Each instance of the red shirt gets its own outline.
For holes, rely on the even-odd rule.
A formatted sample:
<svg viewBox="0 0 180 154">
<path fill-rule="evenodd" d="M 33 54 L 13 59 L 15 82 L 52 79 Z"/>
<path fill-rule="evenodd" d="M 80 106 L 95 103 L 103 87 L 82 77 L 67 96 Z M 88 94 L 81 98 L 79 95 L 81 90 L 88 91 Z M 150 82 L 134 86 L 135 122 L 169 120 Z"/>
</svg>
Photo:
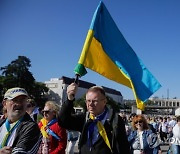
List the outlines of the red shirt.
<svg viewBox="0 0 180 154">
<path fill-rule="evenodd" d="M 48 127 L 50 128 L 50 129 L 60 137 L 60 141 L 59 141 L 55 138 L 50 135 L 49 134 L 49 139 L 50 141 L 48 145 L 49 151 L 50 154 L 65 154 L 65 151 L 67 143 L 67 138 L 66 129 L 65 129 L 58 125 L 58 122 L 55 123 Z M 38 123 L 40 129 L 42 127 L 42 123 L 40 122 Z"/>
</svg>

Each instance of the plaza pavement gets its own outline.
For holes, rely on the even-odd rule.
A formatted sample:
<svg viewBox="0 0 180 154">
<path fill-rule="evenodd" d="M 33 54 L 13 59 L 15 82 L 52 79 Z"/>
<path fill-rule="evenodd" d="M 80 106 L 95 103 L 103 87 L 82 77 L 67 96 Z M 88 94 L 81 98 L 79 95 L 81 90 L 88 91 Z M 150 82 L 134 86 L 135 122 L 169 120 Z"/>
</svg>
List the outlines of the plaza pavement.
<svg viewBox="0 0 180 154">
<path fill-rule="evenodd" d="M 168 144 L 165 144 L 161 145 L 162 154 L 167 154 L 168 148 L 169 150 L 169 145 Z M 78 154 L 78 148 L 77 143 L 74 149 L 74 154 Z"/>
</svg>

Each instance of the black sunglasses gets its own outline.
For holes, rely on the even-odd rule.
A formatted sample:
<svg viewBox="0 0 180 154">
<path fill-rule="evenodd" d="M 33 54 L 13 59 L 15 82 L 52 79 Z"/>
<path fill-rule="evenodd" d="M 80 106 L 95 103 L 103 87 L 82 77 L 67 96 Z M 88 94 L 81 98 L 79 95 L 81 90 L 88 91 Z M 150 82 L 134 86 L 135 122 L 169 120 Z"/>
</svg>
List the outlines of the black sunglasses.
<svg viewBox="0 0 180 154">
<path fill-rule="evenodd" d="M 44 110 L 43 109 L 42 114 L 49 114 L 50 111 L 51 113 L 51 110 Z"/>
<path fill-rule="evenodd" d="M 133 122 L 136 124 L 139 123 L 143 123 L 143 121 L 141 120 Z"/>
</svg>

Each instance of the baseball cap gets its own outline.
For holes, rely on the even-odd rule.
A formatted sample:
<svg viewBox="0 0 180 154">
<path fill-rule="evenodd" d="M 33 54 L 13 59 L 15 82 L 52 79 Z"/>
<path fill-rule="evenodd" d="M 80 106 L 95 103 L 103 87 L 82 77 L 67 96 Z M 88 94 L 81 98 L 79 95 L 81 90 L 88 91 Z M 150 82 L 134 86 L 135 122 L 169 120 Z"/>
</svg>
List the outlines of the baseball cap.
<svg viewBox="0 0 180 154">
<path fill-rule="evenodd" d="M 14 88 L 8 89 L 6 93 L 4 95 L 4 99 L 11 99 L 9 100 L 13 99 L 18 96 L 23 95 L 28 97 L 28 95 L 27 91 L 23 88 L 16 87 Z"/>
</svg>

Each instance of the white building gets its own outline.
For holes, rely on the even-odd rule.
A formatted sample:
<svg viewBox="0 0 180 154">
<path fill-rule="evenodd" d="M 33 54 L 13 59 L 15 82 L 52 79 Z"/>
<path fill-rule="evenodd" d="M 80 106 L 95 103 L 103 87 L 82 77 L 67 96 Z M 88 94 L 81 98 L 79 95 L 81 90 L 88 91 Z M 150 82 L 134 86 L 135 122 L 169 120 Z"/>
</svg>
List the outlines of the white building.
<svg viewBox="0 0 180 154">
<path fill-rule="evenodd" d="M 180 116 L 180 107 L 175 110 L 175 114 L 176 116 Z"/>
<path fill-rule="evenodd" d="M 74 82 L 74 78 L 70 78 L 63 76 L 60 78 L 51 78 L 50 81 L 45 81 L 46 86 L 49 88 L 48 96 L 49 100 L 54 100 L 61 105 L 63 101 L 64 102 L 66 100 L 67 96 L 66 94 L 67 86 L 73 82 Z M 82 97 L 90 87 L 95 86 L 95 84 L 81 80 L 79 80 L 79 84 L 78 91 L 76 95 L 76 99 L 78 99 Z M 111 97 L 112 99 L 118 103 L 122 103 L 123 97 L 119 91 L 109 88 L 102 86 L 104 89 L 107 95 Z"/>
<path fill-rule="evenodd" d="M 150 98 L 150 100 L 154 102 L 155 105 L 165 107 L 172 107 L 177 108 L 175 107 L 180 107 L 180 99 L 166 99 L 154 98 Z"/>
<path fill-rule="evenodd" d="M 158 113 L 162 114 L 177 115 L 178 113 L 178 108 L 180 108 L 180 99 L 162 99 L 155 97 L 156 98 L 152 98 L 148 99 L 150 100 L 154 103 L 149 106 L 148 107 L 148 104 L 146 108 L 150 110 L 149 111 L 153 112 L 152 111 L 152 110 L 157 111 L 158 111 Z"/>
</svg>

